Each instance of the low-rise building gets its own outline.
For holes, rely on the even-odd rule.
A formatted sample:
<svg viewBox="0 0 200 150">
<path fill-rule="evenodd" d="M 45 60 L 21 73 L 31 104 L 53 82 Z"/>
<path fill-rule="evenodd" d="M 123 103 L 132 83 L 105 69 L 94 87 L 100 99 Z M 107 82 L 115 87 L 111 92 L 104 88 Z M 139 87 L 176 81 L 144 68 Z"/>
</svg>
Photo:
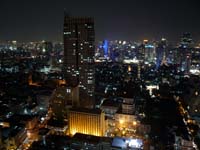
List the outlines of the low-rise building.
<svg viewBox="0 0 200 150">
<path fill-rule="evenodd" d="M 69 132 L 72 136 L 73 135 L 76 133 L 80 133 L 93 135 L 98 136 L 104 136 L 106 128 L 106 123 L 105 116 L 104 112 L 103 112 L 99 109 L 95 109 L 77 108 L 71 108 L 69 112 L 69 119 L 68 117 L 69 125 Z"/>
</svg>

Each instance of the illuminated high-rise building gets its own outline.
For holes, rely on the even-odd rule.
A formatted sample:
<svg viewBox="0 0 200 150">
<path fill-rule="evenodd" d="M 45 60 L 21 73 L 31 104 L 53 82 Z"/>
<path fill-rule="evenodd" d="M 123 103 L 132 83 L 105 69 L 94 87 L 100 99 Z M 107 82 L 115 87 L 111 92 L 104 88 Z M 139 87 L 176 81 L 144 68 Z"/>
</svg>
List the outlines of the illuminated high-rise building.
<svg viewBox="0 0 200 150">
<path fill-rule="evenodd" d="M 64 22 L 64 69 L 67 85 L 70 86 L 74 87 L 78 85 L 80 87 L 79 92 L 80 102 L 82 106 L 88 107 L 92 107 L 94 102 L 93 97 L 94 99 L 94 58 L 95 48 L 94 44 L 95 40 L 94 21 L 93 18 L 87 17 L 73 17 L 66 14 L 65 13 Z"/>
<path fill-rule="evenodd" d="M 191 48 L 194 43 L 193 44 L 193 40 L 191 34 L 187 32 L 185 32 L 182 36 L 181 38 L 180 47 L 187 48 Z"/>
<path fill-rule="evenodd" d="M 104 136 L 106 128 L 105 114 L 99 109 L 95 109 L 77 108 L 71 108 L 69 112 L 69 119 L 68 117 L 69 125 L 69 132 L 72 136 L 73 135 L 76 133 L 80 133 L 92 135 L 99 136 Z"/>
<path fill-rule="evenodd" d="M 178 48 L 180 60 L 180 70 L 186 72 L 184 73 L 189 73 L 190 69 L 191 61 L 191 57 L 193 42 L 192 37 L 190 33 L 184 33 L 181 39 L 179 48 Z"/>
<path fill-rule="evenodd" d="M 142 53 L 144 54 L 144 61 L 150 63 L 155 63 L 155 60 L 156 52 L 154 44 L 149 42 L 148 40 L 144 40 L 143 42 L 144 48 Z"/>
<path fill-rule="evenodd" d="M 162 63 L 165 58 L 166 60 L 167 49 L 166 51 L 167 43 L 166 39 L 162 38 L 160 42 L 158 44 L 156 48 L 156 65 L 158 69 Z"/>
</svg>

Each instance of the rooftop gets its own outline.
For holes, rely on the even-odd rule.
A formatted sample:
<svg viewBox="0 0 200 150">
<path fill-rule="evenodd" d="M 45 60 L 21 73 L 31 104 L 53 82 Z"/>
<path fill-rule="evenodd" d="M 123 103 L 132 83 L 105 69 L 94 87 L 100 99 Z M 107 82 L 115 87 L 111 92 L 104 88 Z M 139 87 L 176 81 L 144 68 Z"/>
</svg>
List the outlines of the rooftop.
<svg viewBox="0 0 200 150">
<path fill-rule="evenodd" d="M 95 109 L 81 108 L 71 108 L 70 111 L 79 112 L 87 113 L 94 114 L 101 114 L 102 111 L 99 109 Z"/>
</svg>

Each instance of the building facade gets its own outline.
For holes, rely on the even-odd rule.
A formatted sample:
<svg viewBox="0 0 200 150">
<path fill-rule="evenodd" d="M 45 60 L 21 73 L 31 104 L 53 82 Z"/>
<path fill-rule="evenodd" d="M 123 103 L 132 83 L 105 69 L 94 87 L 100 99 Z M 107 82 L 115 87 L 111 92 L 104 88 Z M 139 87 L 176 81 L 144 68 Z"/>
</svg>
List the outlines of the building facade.
<svg viewBox="0 0 200 150">
<path fill-rule="evenodd" d="M 65 87 L 58 87 L 53 93 L 51 97 L 50 104 L 54 117 L 55 115 L 58 118 L 65 118 L 68 109 L 74 106 L 78 106 L 79 104 L 79 90 L 78 86 L 74 87 L 67 87 L 63 86 Z"/>
<path fill-rule="evenodd" d="M 80 105 L 89 107 L 94 105 L 92 104 L 95 101 L 93 100 L 94 96 L 94 58 L 95 48 L 94 44 L 95 40 L 94 21 L 93 18 L 85 17 L 72 17 L 68 15 L 65 15 L 64 22 L 64 33 L 63 31 L 64 37 L 64 69 L 67 85 L 73 87 L 78 85 L 80 88 L 80 93 L 79 93 L 82 103 L 83 104 Z"/>
<path fill-rule="evenodd" d="M 99 109 L 95 109 L 77 108 L 72 108 L 69 112 L 69 119 L 68 117 L 69 125 L 69 133 L 72 135 L 76 134 L 74 133 L 79 133 L 92 135 L 97 136 L 104 136 L 106 128 L 105 114 Z"/>
</svg>

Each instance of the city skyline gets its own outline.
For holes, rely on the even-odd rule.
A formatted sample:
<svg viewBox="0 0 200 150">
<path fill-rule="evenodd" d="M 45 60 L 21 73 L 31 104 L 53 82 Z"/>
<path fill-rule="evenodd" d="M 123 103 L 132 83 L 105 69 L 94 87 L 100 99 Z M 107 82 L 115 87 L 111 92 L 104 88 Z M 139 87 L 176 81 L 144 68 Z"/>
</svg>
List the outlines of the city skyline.
<svg viewBox="0 0 200 150">
<path fill-rule="evenodd" d="M 81 149 L 86 150 L 148 150 L 152 149 L 159 150 L 200 150 L 200 40 L 200 22 L 197 18 L 199 13 L 197 1 L 169 1 L 126 0 L 94 1 L 90 0 L 80 1 L 50 1 L 27 0 L 9 1 L 4 0 L 0 6 L 0 16 L 1 20 L 0 27 L 0 150 L 42 150 L 46 149 L 57 150 Z"/>
<path fill-rule="evenodd" d="M 117 39 L 132 40 L 154 39 L 156 40 L 164 37 L 172 41 L 178 42 L 183 32 L 190 32 L 196 42 L 199 42 L 200 37 L 199 36 L 200 31 L 199 27 L 200 23 L 198 16 L 200 12 L 198 9 L 198 1 L 194 0 L 190 1 L 177 1 L 175 2 L 171 0 L 163 2 L 158 1 L 150 2 L 145 0 L 139 1 L 108 1 L 94 2 L 90 0 L 79 2 L 79 6 L 76 1 L 66 1 L 62 0 L 58 2 L 52 1 L 21 1 L 14 2 L 8 1 L 3 1 L 0 7 L 0 16 L 3 21 L 1 21 L 0 38 L 1 41 L 11 40 L 24 41 L 34 41 L 38 40 L 57 41 L 62 41 L 64 8 L 73 15 L 78 16 L 90 16 L 95 19 L 96 41 L 106 39 L 113 40 Z"/>
</svg>

